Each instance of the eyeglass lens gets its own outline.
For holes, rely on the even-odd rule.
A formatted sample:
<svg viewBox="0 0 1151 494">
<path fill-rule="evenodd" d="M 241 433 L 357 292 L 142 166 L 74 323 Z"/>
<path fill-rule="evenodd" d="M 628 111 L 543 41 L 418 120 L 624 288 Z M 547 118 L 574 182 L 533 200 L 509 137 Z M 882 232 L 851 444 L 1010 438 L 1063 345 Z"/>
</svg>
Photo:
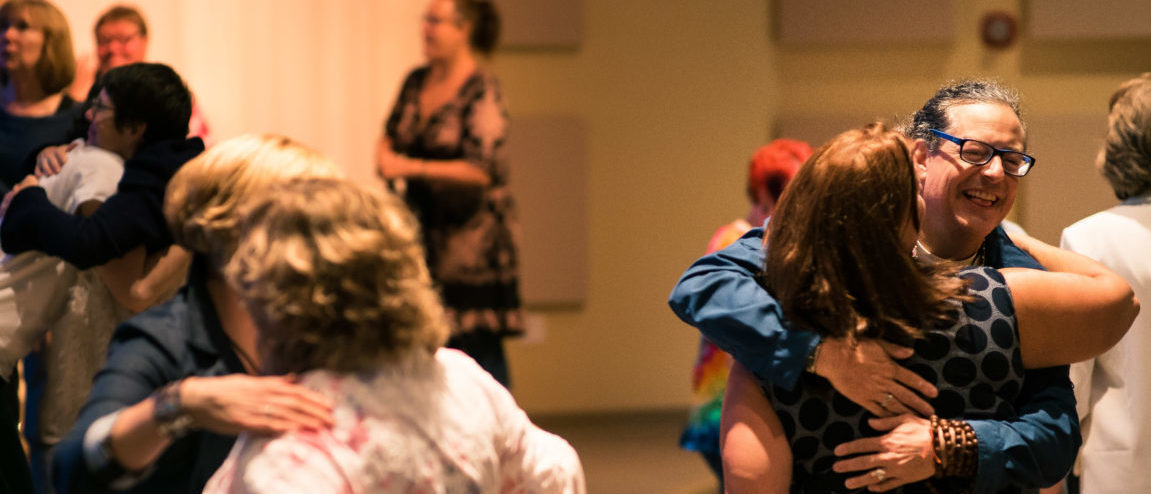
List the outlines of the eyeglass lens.
<svg viewBox="0 0 1151 494">
<path fill-rule="evenodd" d="M 969 140 L 964 142 L 960 150 L 960 156 L 963 160 L 973 164 L 982 165 L 988 163 L 995 155 L 997 150 L 982 142 Z M 1001 151 L 1000 153 L 1004 168 L 1009 173 L 1015 173 L 1024 172 L 1028 165 L 1027 161 L 1024 154 L 1018 152 L 1008 151 Z"/>
</svg>

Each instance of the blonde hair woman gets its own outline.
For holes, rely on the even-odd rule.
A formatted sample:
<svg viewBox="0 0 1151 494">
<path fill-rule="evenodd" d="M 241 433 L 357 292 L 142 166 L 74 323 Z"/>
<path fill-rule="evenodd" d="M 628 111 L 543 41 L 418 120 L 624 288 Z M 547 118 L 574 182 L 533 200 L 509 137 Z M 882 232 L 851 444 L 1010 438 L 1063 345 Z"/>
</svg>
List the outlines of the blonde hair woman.
<svg viewBox="0 0 1151 494">
<path fill-rule="evenodd" d="M 301 179 L 262 194 L 238 229 L 239 244 L 225 272 L 247 305 L 259 329 L 259 354 L 270 372 L 303 372 L 301 383 L 333 400 L 335 424 L 331 430 L 301 430 L 275 438 L 244 435 L 204 492 L 534 492 L 583 493 L 583 473 L 574 450 L 563 440 L 534 426 L 504 388 L 473 360 L 459 351 L 441 348 L 448 335 L 448 324 L 425 263 L 416 220 L 396 196 L 337 179 Z"/>
<path fill-rule="evenodd" d="M 271 434 L 302 428 L 324 428 L 332 423 L 326 398 L 294 384 L 291 377 L 257 377 L 263 366 L 255 345 L 256 332 L 250 316 L 222 275 L 222 266 L 237 241 L 234 228 L 243 202 L 280 182 L 299 176 L 339 176 L 339 169 L 321 154 L 283 136 L 241 136 L 220 144 L 184 165 L 169 183 L 163 210 L 178 245 L 195 254 L 187 284 L 173 300 L 137 315 L 121 325 L 113 337 L 105 367 L 96 375 L 90 396 L 72 432 L 53 454 L 53 479 L 58 492 L 86 492 L 111 488 L 147 492 L 198 491 L 223 461 L 240 431 Z"/>
</svg>

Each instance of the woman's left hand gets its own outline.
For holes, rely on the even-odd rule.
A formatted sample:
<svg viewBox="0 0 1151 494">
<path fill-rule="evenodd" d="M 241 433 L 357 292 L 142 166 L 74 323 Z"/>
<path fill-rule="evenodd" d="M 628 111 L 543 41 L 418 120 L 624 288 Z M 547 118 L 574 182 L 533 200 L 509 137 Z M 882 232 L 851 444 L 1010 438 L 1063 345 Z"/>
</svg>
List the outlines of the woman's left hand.
<svg viewBox="0 0 1151 494">
<path fill-rule="evenodd" d="M 862 455 L 853 458 L 837 461 L 833 466 L 834 472 L 864 472 L 863 475 L 848 478 L 845 483 L 848 489 L 866 488 L 874 492 L 886 491 L 931 477 L 935 471 L 934 453 L 929 420 L 906 414 L 893 417 L 869 419 L 869 425 L 879 431 L 891 431 L 882 436 L 861 439 L 841 444 L 834 451 L 837 456 Z"/>
<path fill-rule="evenodd" d="M 12 190 L 7 193 L 0 202 L 0 217 L 5 215 L 10 204 L 15 195 L 25 188 L 39 186 L 38 179 L 33 175 L 27 175 L 22 181 L 13 186 Z"/>
</svg>

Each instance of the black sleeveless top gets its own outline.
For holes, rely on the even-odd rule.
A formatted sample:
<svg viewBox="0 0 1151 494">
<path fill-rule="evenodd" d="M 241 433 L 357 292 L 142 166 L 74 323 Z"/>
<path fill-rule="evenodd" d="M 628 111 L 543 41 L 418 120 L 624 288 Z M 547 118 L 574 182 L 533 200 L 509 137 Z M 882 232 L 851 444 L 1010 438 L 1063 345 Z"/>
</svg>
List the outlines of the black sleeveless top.
<svg viewBox="0 0 1151 494">
<path fill-rule="evenodd" d="M 925 331 L 925 337 L 914 342 L 914 357 L 900 363 L 939 388 L 939 396 L 929 401 L 941 418 L 1010 419 L 1018 415 L 1013 403 L 1021 388 L 1024 370 L 1021 357 L 1013 303 L 1004 279 L 996 269 L 984 267 L 962 269 L 959 275 L 969 282 L 969 292 L 975 300 L 957 305 L 957 316 L 951 325 Z M 834 390 L 826 379 L 806 372 L 792 392 L 774 385 L 765 390 L 778 415 L 790 444 L 793 457 L 791 493 L 828 493 L 869 492 L 865 489 L 848 490 L 843 481 L 864 472 L 845 474 L 832 472 L 832 464 L 838 459 L 832 452 L 837 445 L 860 438 L 882 435 L 868 425 L 867 420 L 874 416 Z M 969 486 L 969 480 L 942 479 L 930 481 L 939 492 L 958 492 Z M 888 492 L 925 493 L 932 492 L 924 481 Z M 1004 492 L 1021 492 L 1018 488 Z"/>
</svg>

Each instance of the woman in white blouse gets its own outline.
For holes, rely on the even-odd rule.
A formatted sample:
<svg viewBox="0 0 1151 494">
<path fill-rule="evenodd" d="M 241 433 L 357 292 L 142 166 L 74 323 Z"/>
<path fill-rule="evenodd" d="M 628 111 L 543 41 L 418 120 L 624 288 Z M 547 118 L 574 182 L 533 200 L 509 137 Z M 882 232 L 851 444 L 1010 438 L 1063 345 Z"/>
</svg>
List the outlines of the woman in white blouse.
<svg viewBox="0 0 1151 494">
<path fill-rule="evenodd" d="M 480 493 L 525 492 L 584 493 L 583 472 L 576 453 L 566 441 L 533 425 L 506 390 L 466 354 L 442 347 L 448 333 L 444 312 L 425 265 L 416 220 L 396 196 L 336 179 L 300 179 L 254 200 L 237 233 L 241 240 L 225 271 L 249 308 L 259 329 L 258 350 L 266 373 L 301 373 L 300 383 L 333 399 L 335 425 L 330 429 L 293 432 L 278 437 L 242 436 L 204 492 L 469 492 Z"/>
</svg>

